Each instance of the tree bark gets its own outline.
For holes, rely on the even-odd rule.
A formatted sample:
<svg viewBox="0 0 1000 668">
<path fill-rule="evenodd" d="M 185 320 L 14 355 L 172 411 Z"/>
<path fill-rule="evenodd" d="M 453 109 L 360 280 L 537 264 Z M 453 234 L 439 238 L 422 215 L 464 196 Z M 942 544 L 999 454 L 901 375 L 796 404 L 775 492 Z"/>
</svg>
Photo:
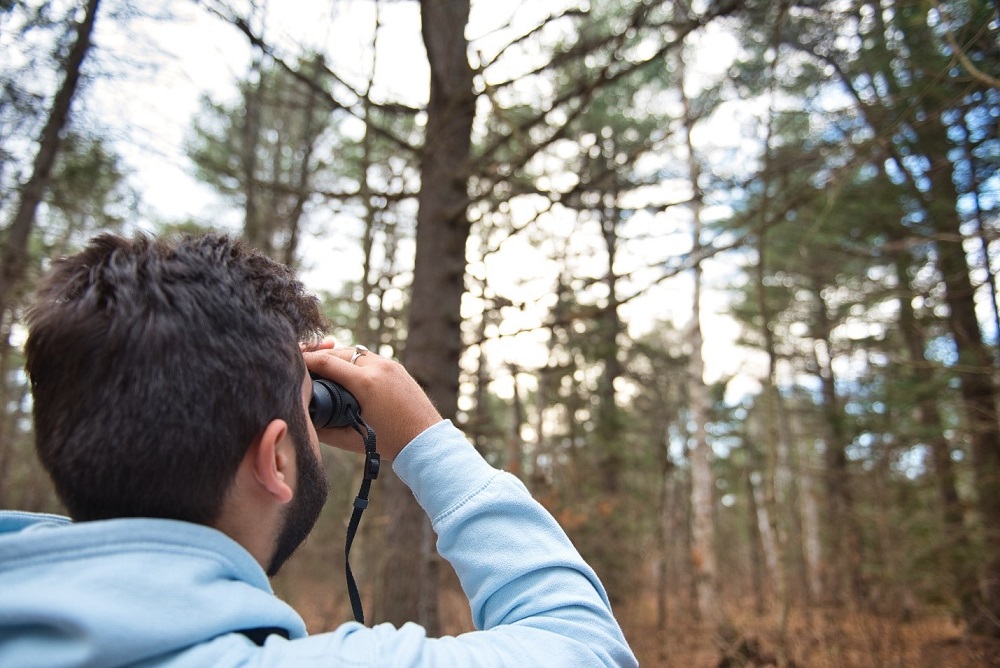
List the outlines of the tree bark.
<svg viewBox="0 0 1000 668">
<path fill-rule="evenodd" d="M 627 537 L 627 517 L 621 511 L 626 508 L 621 502 L 625 463 L 622 414 L 616 399 L 615 383 L 623 374 L 623 365 L 619 357 L 618 339 L 623 327 L 618 308 L 617 291 L 617 276 L 614 270 L 619 243 L 618 230 L 621 220 L 621 213 L 618 203 L 619 195 L 617 186 L 612 186 L 603 195 L 605 205 L 600 213 L 600 221 L 607 259 L 604 281 L 608 290 L 608 304 L 600 312 L 595 324 L 599 353 L 603 368 L 596 390 L 598 400 L 596 410 L 595 444 L 599 451 L 598 468 L 601 502 L 614 509 L 600 529 L 602 539 L 595 542 L 593 550 L 593 564 L 606 588 L 613 607 L 623 603 L 630 585 L 631 571 L 620 567 L 621 558 L 631 560 L 634 552 Z"/>
<path fill-rule="evenodd" d="M 817 370 L 822 389 L 823 404 L 822 408 L 829 434 L 825 450 L 826 478 L 831 529 L 830 561 L 832 582 L 826 588 L 836 605 L 863 600 L 867 593 L 862 572 L 861 535 L 855 514 L 855 503 L 846 451 L 849 439 L 836 387 L 831 340 L 832 325 L 829 319 L 828 307 L 822 296 L 822 290 L 816 280 L 812 290 L 816 305 L 813 332 L 817 350 L 816 356 Z"/>
<path fill-rule="evenodd" d="M 744 467 L 744 482 L 747 501 L 747 522 L 749 542 L 750 570 L 755 613 L 762 616 L 765 612 L 767 605 L 765 571 L 765 564 L 768 558 L 762 530 L 766 524 L 761 514 L 762 494 L 758 491 L 759 473 L 754 470 L 754 465 L 749 462 Z M 754 447 L 748 438 L 743 445 L 745 449 Z M 758 477 L 758 484 L 753 480 Z M 747 457 L 752 461 L 755 457 Z"/>
<path fill-rule="evenodd" d="M 54 98 L 51 110 L 38 140 L 39 145 L 33 165 L 31 176 L 21 189 L 21 199 L 13 221 L 6 231 L 0 256 L 2 263 L 0 270 L 0 318 L 11 312 L 27 269 L 28 257 L 28 243 L 36 221 L 36 212 L 49 185 L 53 167 L 59 152 L 62 131 L 68 122 L 73 101 L 79 86 L 83 64 L 89 51 L 100 0 L 88 0 L 84 17 L 77 28 L 76 39 L 68 55 L 64 66 L 65 76 Z"/>
<path fill-rule="evenodd" d="M 371 128 L 373 107 L 371 95 L 375 77 L 378 36 L 381 30 L 381 9 L 377 0 L 374 7 L 375 15 L 375 25 L 370 46 L 372 57 L 369 77 L 363 103 L 363 117 L 365 129 L 361 142 L 361 155 L 359 175 L 359 198 L 365 211 L 362 241 L 363 261 L 362 259 L 361 295 L 357 322 L 354 329 L 357 340 L 375 341 L 377 334 L 373 325 L 371 307 L 369 300 L 373 291 L 373 252 L 376 230 L 376 224 L 380 216 L 373 198 L 370 173 L 373 162 L 374 133 Z"/>
<path fill-rule="evenodd" d="M 267 254 L 272 255 L 271 237 L 270 230 L 261 219 L 258 203 L 258 146 L 260 135 L 260 120 L 263 103 L 263 74 L 261 61 L 262 56 L 259 50 L 255 50 L 250 70 L 251 74 L 244 97 L 245 109 L 244 122 L 240 129 L 242 135 L 240 163 L 243 174 L 244 198 L 244 237 L 249 244 Z"/>
<path fill-rule="evenodd" d="M 508 363 L 508 369 L 512 377 L 513 389 L 513 394 L 511 402 L 510 421 L 510 429 L 507 438 L 504 469 L 508 472 L 523 480 L 523 470 L 524 448 L 521 436 L 521 429 L 525 422 L 525 412 L 520 392 L 518 380 L 519 369 L 515 363 Z"/>
<path fill-rule="evenodd" d="M 305 207 L 312 193 L 311 183 L 313 171 L 312 160 L 321 132 L 316 123 L 316 110 L 320 101 L 316 94 L 309 88 L 304 91 L 306 97 L 303 114 L 304 123 L 303 138 L 304 142 L 302 158 L 297 170 L 291 170 L 291 176 L 295 178 L 294 189 L 294 202 L 284 222 L 285 232 L 285 242 L 280 254 L 282 262 L 290 267 L 295 267 L 300 235 L 300 229 Z M 361 183 L 368 184 L 367 173 L 362 176 Z"/>
<path fill-rule="evenodd" d="M 718 599 L 717 565 L 714 535 L 714 478 L 711 465 L 712 456 L 707 434 L 710 398 L 704 380 L 703 338 L 700 320 L 701 270 L 700 262 L 696 262 L 693 271 L 694 290 L 690 332 L 691 353 L 688 372 L 688 382 L 692 423 L 694 427 L 691 457 L 691 486 L 692 520 L 691 524 L 692 554 L 698 615 L 702 621 L 717 629 L 721 623 L 721 612 Z M 689 179 L 693 193 L 691 204 L 693 245 L 692 256 L 699 257 L 701 248 L 701 217 L 702 195 L 699 183 L 701 172 L 692 141 L 693 119 L 688 98 L 683 92 L 684 73 L 682 59 L 679 63 L 680 70 L 682 102 L 684 106 Z"/>
<path fill-rule="evenodd" d="M 767 551 L 769 571 L 778 602 L 780 619 L 778 651 L 781 658 L 779 664 L 784 665 L 787 652 L 789 615 L 791 605 L 786 567 L 787 522 L 782 522 L 781 507 L 787 495 L 788 449 L 787 432 L 783 430 L 779 415 L 781 408 L 781 397 L 778 390 L 777 355 L 772 319 L 765 288 L 765 276 L 768 269 L 767 234 L 773 173 L 773 139 L 775 132 L 775 91 L 780 52 L 780 34 L 787 8 L 787 2 L 777 2 L 775 6 L 770 51 L 766 56 L 769 60 L 767 85 L 768 103 L 763 162 L 763 186 L 757 237 L 758 251 L 756 294 L 761 321 L 760 330 L 767 358 L 767 372 L 763 382 L 764 414 L 767 464 L 762 487 L 752 486 L 751 491 L 755 494 L 762 492 L 756 505 L 761 518 L 760 533 Z"/>
<path fill-rule="evenodd" d="M 1000 299 L 998 299 L 997 276 L 992 264 L 990 252 L 990 239 L 987 233 L 980 191 L 984 187 L 983 178 L 980 174 L 979 159 L 974 152 L 975 147 L 969 140 L 970 131 L 964 117 L 959 121 L 966 137 L 962 142 L 963 156 L 969 174 L 967 194 L 972 208 L 971 217 L 975 224 L 975 234 L 980 243 L 983 260 L 980 266 L 985 273 L 983 284 L 987 286 L 990 299 L 992 322 L 997 339 L 992 349 L 995 366 L 1000 360 Z"/>
<path fill-rule="evenodd" d="M 807 600 L 812 606 L 820 602 L 823 596 L 822 575 L 823 552 L 820 530 L 820 518 L 819 503 L 817 499 L 816 486 L 812 463 L 814 449 L 806 438 L 791 438 L 790 442 L 796 443 L 798 480 L 799 510 L 801 519 L 802 545 L 806 584 Z M 787 430 L 791 437 L 791 429 Z"/>
<path fill-rule="evenodd" d="M 656 532 L 658 559 L 656 572 L 657 634 L 659 638 L 658 651 L 661 665 L 669 665 L 669 645 L 667 638 L 670 622 L 668 594 L 671 573 L 670 562 L 672 558 L 671 537 L 676 533 L 678 501 L 677 496 L 676 466 L 669 457 L 669 422 L 661 426 L 662 441 L 657 451 L 661 476 L 661 484 L 659 492 L 659 519 Z"/>
<path fill-rule="evenodd" d="M 421 155 L 421 188 L 418 200 L 415 267 L 404 363 L 446 419 L 456 417 L 459 382 L 459 359 L 463 348 L 460 310 L 466 266 L 466 245 L 469 234 L 467 182 L 475 104 L 465 31 L 470 9 L 470 0 L 421 0 L 422 32 L 431 72 L 425 143 Z M 378 607 L 382 620 L 398 625 L 413 620 L 424 626 L 432 637 L 440 634 L 437 596 L 439 588 L 438 561 L 434 555 L 428 519 L 403 484 L 392 475 L 387 476 L 383 487 L 388 509 L 386 569 L 383 576 L 382 603 Z M 413 572 L 414 557 L 420 566 Z"/>
</svg>

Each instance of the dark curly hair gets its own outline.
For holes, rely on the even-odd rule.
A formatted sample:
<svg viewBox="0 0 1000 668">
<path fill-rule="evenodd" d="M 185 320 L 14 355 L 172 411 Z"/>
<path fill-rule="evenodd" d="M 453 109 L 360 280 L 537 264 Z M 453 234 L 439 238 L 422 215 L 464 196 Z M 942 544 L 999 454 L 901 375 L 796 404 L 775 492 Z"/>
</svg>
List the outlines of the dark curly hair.
<svg viewBox="0 0 1000 668">
<path fill-rule="evenodd" d="M 325 329 L 316 298 L 307 292 L 291 270 L 225 235 L 186 236 L 178 239 L 126 238 L 106 233 L 93 239 L 81 253 L 56 261 L 34 295 L 27 317 L 26 365 L 32 388 L 37 451 L 70 515 L 78 521 L 120 517 L 162 517 L 206 524 L 214 523 L 246 449 L 272 419 L 285 419 L 293 434 L 306 430 L 301 391 L 305 369 L 298 342 L 313 340 Z"/>
</svg>

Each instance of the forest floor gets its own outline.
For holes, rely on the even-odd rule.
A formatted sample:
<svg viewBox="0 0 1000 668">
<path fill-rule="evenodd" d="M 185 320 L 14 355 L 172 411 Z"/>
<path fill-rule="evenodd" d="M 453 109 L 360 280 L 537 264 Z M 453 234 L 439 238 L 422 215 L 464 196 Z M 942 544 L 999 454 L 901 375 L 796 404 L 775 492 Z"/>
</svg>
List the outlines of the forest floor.
<svg viewBox="0 0 1000 668">
<path fill-rule="evenodd" d="M 800 668 L 971 668 L 1000 667 L 1000 640 L 986 637 L 968 636 L 949 616 L 941 614 L 914 614 L 907 620 L 855 611 L 811 609 L 796 609 L 790 614 L 785 652 L 789 666 Z M 745 606 L 731 605 L 727 612 L 731 624 L 723 641 L 706 629 L 694 624 L 688 615 L 675 612 L 670 616 L 665 633 L 657 628 L 655 600 L 647 600 L 628 607 L 622 616 L 629 641 L 644 668 L 690 667 L 695 668 L 751 667 L 758 668 L 777 664 L 781 627 L 775 614 L 756 615 L 750 602 Z"/>
<path fill-rule="evenodd" d="M 966 635 L 959 624 L 942 612 L 912 612 L 904 622 L 899 615 L 880 615 L 858 611 L 796 608 L 789 615 L 786 649 L 787 665 L 802 668 L 1000 668 L 1000 640 Z M 729 600 L 726 612 L 730 625 L 725 642 L 695 621 L 688 608 L 675 600 L 669 601 L 666 630 L 658 629 L 656 600 L 652 593 L 616 608 L 616 614 L 643 668 L 762 668 L 776 665 L 780 634 L 777 613 L 757 614 L 752 601 Z M 331 630 L 350 618 L 350 609 L 338 577 L 315 578 L 316 570 L 287 579 L 280 593 L 303 615 L 311 634 Z M 440 609 L 443 635 L 454 635 L 473 630 L 467 602 L 456 581 L 441 590 Z M 365 611 L 373 611 L 369 600 Z M 725 663 L 727 650 L 731 658 Z"/>
</svg>

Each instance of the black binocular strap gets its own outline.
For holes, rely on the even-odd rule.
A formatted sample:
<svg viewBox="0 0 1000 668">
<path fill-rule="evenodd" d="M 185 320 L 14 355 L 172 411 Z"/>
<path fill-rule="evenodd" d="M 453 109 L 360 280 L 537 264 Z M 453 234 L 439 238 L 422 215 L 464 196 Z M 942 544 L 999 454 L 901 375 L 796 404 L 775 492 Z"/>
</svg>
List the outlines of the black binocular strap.
<svg viewBox="0 0 1000 668">
<path fill-rule="evenodd" d="M 351 420 L 351 425 L 363 438 L 365 450 L 365 463 L 364 476 L 357 496 L 354 502 L 354 508 L 347 530 L 345 549 L 345 565 L 348 594 L 350 599 L 355 620 L 364 625 L 364 616 L 359 592 L 349 562 L 349 556 L 352 544 L 358 529 L 362 514 L 368 504 L 368 498 L 372 480 L 377 478 L 380 465 L 380 456 L 376 450 L 376 439 L 375 432 L 364 422 L 359 413 L 352 410 L 349 412 Z"/>
</svg>

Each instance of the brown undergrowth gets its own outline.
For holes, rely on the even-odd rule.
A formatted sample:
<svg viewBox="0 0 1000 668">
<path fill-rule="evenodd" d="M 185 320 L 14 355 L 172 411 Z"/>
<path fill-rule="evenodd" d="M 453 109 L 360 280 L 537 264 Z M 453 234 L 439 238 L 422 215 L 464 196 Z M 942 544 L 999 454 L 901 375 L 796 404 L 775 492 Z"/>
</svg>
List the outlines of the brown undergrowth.
<svg viewBox="0 0 1000 668">
<path fill-rule="evenodd" d="M 780 656 L 784 655 L 784 665 L 800 668 L 969 668 L 1000 667 L 1000 640 L 965 634 L 962 627 L 945 614 L 929 612 L 903 620 L 856 610 L 834 609 L 795 609 L 790 613 L 785 642 L 780 641 L 780 624 L 777 614 L 755 614 L 752 604 L 727 604 L 728 628 L 717 634 L 695 622 L 692 615 L 671 604 L 667 628 L 658 630 L 655 600 L 650 595 L 647 600 L 635 601 L 619 614 L 629 640 L 643 667 L 721 668 L 726 666 L 757 667 L 778 665 Z"/>
<path fill-rule="evenodd" d="M 676 599 L 668 601 L 668 621 L 665 629 L 658 628 L 656 599 L 651 593 L 620 606 L 615 612 L 643 668 L 760 668 L 777 665 L 783 652 L 786 666 L 800 668 L 1000 668 L 1000 640 L 967 635 L 960 624 L 938 611 L 913 612 L 905 618 L 850 609 L 793 609 L 789 617 L 785 643 L 780 642 L 780 623 L 776 611 L 757 615 L 751 601 L 729 601 L 726 606 L 727 628 L 719 635 L 695 621 L 692 611 Z M 278 592 L 302 614 L 311 633 L 329 630 L 350 619 L 350 608 L 338 577 L 319 580 L 297 574 Z M 442 635 L 455 635 L 472 630 L 467 601 L 453 576 L 444 578 L 440 602 Z M 367 587 L 361 589 L 367 600 Z"/>
</svg>

